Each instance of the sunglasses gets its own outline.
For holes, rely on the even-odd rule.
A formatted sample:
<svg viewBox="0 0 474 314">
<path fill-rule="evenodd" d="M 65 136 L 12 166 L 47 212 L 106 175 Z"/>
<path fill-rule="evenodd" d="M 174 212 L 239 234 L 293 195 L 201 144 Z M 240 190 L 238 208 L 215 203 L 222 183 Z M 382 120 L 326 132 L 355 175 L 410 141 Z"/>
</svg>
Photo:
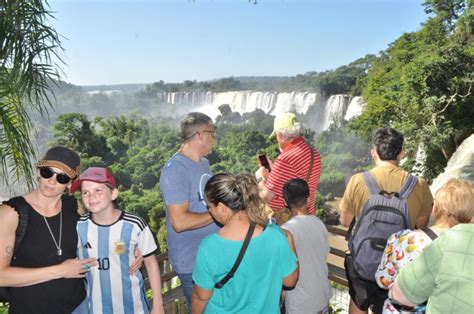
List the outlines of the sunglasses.
<svg viewBox="0 0 474 314">
<path fill-rule="evenodd" d="M 51 168 L 47 167 L 40 167 L 39 170 L 40 176 L 45 179 L 49 179 L 50 178 L 55 174 L 56 174 L 56 181 L 60 184 L 68 184 L 71 179 L 69 176 L 64 173 L 59 173 L 52 170 Z"/>
<path fill-rule="evenodd" d="M 197 134 L 202 133 L 210 133 L 210 134 L 214 139 L 216 136 L 216 131 L 204 130 L 203 131 L 199 131 L 195 133 Z"/>
</svg>

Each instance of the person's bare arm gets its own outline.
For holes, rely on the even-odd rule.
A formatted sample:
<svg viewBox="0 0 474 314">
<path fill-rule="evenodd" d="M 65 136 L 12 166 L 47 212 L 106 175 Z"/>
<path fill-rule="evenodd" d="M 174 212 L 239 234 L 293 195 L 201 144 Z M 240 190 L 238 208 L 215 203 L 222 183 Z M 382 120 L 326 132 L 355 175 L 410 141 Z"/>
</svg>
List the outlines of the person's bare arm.
<svg viewBox="0 0 474 314">
<path fill-rule="evenodd" d="M 417 305 L 413 303 L 408 300 L 403 293 L 397 281 L 395 281 L 391 286 L 389 289 L 389 293 L 388 294 L 390 298 L 395 300 L 400 303 L 409 306 L 413 306 Z"/>
<path fill-rule="evenodd" d="M 298 256 L 297 253 L 296 248 L 293 237 L 290 231 L 286 229 L 282 228 L 281 228 L 284 233 L 287 240 L 290 246 L 290 247 L 293 251 L 296 256 Z"/>
<path fill-rule="evenodd" d="M 97 262 L 95 258 L 81 260 L 71 259 L 65 261 L 58 265 L 35 268 L 30 268 L 14 267 L 10 266 L 11 260 L 13 256 L 16 229 L 18 225 L 19 219 L 17 212 L 11 207 L 6 205 L 0 205 L 0 286 L 18 287 L 36 284 L 60 278 L 80 278 L 85 277 L 86 270 L 83 269 L 83 265 L 95 266 Z"/>
<path fill-rule="evenodd" d="M 256 178 L 258 182 L 259 194 L 260 198 L 263 199 L 268 205 L 272 201 L 275 196 L 276 195 L 272 192 L 266 189 L 265 184 L 269 176 L 269 172 L 268 171 L 265 167 L 261 166 L 262 167 L 259 167 L 255 173 Z"/>
<path fill-rule="evenodd" d="M 299 263 L 297 260 L 297 266 L 294 272 L 287 276 L 283 279 L 283 285 L 288 288 L 291 288 L 295 286 L 298 280 L 299 276 Z M 297 256 L 296 246 L 292 235 L 288 230 L 283 229 L 284 232 L 290 247 L 293 251 L 296 256 Z"/>
<path fill-rule="evenodd" d="M 213 222 L 212 216 L 208 213 L 195 213 L 189 212 L 189 202 L 180 204 L 168 205 L 168 208 L 171 224 L 176 232 L 180 232 L 199 228 L 203 227 Z"/>
<path fill-rule="evenodd" d="M 134 254 L 135 258 L 129 268 L 129 272 L 131 276 L 132 275 L 136 273 L 142 266 L 144 260 L 143 256 L 138 248 L 136 248 Z"/>
<path fill-rule="evenodd" d="M 428 224 L 429 220 L 429 216 L 421 216 L 416 219 L 416 225 L 417 229 L 421 229 L 425 228 Z"/>
<path fill-rule="evenodd" d="M 161 279 L 159 267 L 155 255 L 151 255 L 144 258 L 144 261 L 148 276 L 153 295 L 153 300 L 151 314 L 164 314 L 163 303 L 161 289 Z"/>
<path fill-rule="evenodd" d="M 273 199 L 275 196 L 275 194 L 274 193 L 270 191 L 265 189 L 265 185 L 264 182 L 260 182 L 259 185 L 259 197 L 263 199 L 265 203 L 270 204 Z"/>
<path fill-rule="evenodd" d="M 345 227 L 349 227 L 354 217 L 354 215 L 346 212 L 341 212 L 340 215 L 340 223 Z"/>
<path fill-rule="evenodd" d="M 419 213 L 419 217 L 416 218 L 415 224 L 416 228 L 421 229 L 425 228 L 428 225 L 433 209 L 434 202 L 432 193 L 431 192 L 429 186 L 423 178 L 419 178 L 419 183 L 421 186 L 421 208 Z"/>
<path fill-rule="evenodd" d="M 86 211 L 81 201 L 80 203 L 78 200 L 78 207 L 77 211 L 79 215 L 82 215 L 86 213 Z"/>
<path fill-rule="evenodd" d="M 299 266 L 297 266 L 297 267 L 294 272 L 293 272 L 289 275 L 283 278 L 283 285 L 288 288 L 291 288 L 295 286 L 298 280 L 299 276 Z"/>
<path fill-rule="evenodd" d="M 213 290 L 207 290 L 202 288 L 195 284 L 193 288 L 192 297 L 192 314 L 198 314 L 203 313 L 206 306 L 213 293 Z"/>
</svg>

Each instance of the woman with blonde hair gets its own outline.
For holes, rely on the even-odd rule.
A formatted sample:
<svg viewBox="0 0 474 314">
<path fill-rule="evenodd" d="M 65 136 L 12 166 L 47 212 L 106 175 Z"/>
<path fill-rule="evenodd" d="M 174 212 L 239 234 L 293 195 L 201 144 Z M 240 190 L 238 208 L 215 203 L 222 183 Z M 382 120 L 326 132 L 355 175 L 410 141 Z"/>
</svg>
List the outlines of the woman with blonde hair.
<svg viewBox="0 0 474 314">
<path fill-rule="evenodd" d="M 429 228 L 413 230 L 403 230 L 394 234 L 389 238 L 380 264 L 376 274 L 376 281 L 381 288 L 389 289 L 401 269 L 410 262 L 422 253 L 429 244 L 443 232 L 459 224 L 470 223 L 474 216 L 474 190 L 472 184 L 468 181 L 457 179 L 451 179 L 436 192 L 432 211 L 435 217 L 435 223 Z M 395 313 L 415 311 L 413 307 L 400 306 L 388 299 L 385 301 L 383 313 Z"/>
<path fill-rule="evenodd" d="M 274 224 L 268 224 L 272 212 L 259 197 L 256 179 L 252 176 L 247 174 L 235 176 L 227 173 L 221 173 L 213 176 L 205 186 L 205 198 L 210 213 L 215 220 L 223 226 L 218 233 L 207 236 L 200 244 L 193 273 L 194 286 L 192 298 L 192 313 L 219 313 L 228 312 L 251 313 L 278 313 L 280 296 L 283 285 L 291 287 L 295 285 L 298 278 L 298 265 L 294 250 L 293 238 L 288 234 L 288 241 L 282 230 Z M 240 251 L 244 251 L 233 276 L 226 276 L 235 267 Z M 246 250 L 242 249 L 247 235 L 250 241 Z"/>
</svg>

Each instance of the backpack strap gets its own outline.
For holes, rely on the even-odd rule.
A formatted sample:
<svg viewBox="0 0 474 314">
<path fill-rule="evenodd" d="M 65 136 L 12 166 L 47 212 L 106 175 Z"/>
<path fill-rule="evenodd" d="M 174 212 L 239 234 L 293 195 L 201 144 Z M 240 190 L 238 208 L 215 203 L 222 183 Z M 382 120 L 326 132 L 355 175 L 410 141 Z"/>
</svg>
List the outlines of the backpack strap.
<svg viewBox="0 0 474 314">
<path fill-rule="evenodd" d="M 351 237 L 352 231 L 355 225 L 356 221 L 355 216 L 354 216 L 348 228 L 348 230 L 346 234 L 345 239 L 347 241 L 349 241 L 350 237 Z"/>
<path fill-rule="evenodd" d="M 399 192 L 399 197 L 402 199 L 407 199 L 411 193 L 418 182 L 418 178 L 410 174 L 409 175 L 406 181 L 402 187 Z"/>
<path fill-rule="evenodd" d="M 378 185 L 373 177 L 368 170 L 363 173 L 364 180 L 366 185 L 369 189 L 371 195 L 378 194 L 380 193 L 380 189 Z M 355 216 L 354 216 L 351 222 L 345 237 L 345 238 L 348 242 L 351 236 L 352 232 L 352 231 L 355 226 L 356 222 L 356 220 Z"/>
<path fill-rule="evenodd" d="M 429 238 L 430 236 L 431 240 L 435 240 L 438 236 L 433 230 L 428 227 L 426 227 L 421 230 L 424 231 L 428 236 Z"/>
<path fill-rule="evenodd" d="M 26 232 L 28 217 L 28 204 L 25 199 L 21 196 L 15 197 L 2 203 L 5 204 L 15 209 L 19 216 L 18 224 L 15 235 L 15 241 L 13 255 L 14 255 L 18 248 Z"/>
<path fill-rule="evenodd" d="M 313 169 L 314 161 L 314 152 L 311 146 L 308 144 L 309 148 L 310 146 L 310 151 L 311 155 L 309 169 L 306 176 L 305 180 L 309 185 L 309 180 Z"/>
<path fill-rule="evenodd" d="M 380 189 L 378 185 L 372 175 L 369 171 L 365 171 L 363 174 L 365 182 L 369 190 L 372 195 L 381 193 L 380 192 Z"/>
</svg>

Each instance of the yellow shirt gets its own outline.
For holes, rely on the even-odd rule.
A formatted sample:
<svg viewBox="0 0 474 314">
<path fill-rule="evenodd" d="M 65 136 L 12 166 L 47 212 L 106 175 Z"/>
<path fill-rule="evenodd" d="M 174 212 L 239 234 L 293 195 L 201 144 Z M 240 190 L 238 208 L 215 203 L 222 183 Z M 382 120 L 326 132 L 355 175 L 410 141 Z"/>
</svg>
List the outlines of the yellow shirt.
<svg viewBox="0 0 474 314">
<path fill-rule="evenodd" d="M 370 196 L 370 192 L 363 177 L 363 173 L 359 173 L 352 176 L 346 187 L 343 197 L 339 205 L 341 212 L 348 213 L 356 216 L 356 219 L 365 204 Z M 433 198 L 428 186 L 424 179 L 419 178 L 417 184 L 408 198 L 407 203 L 412 227 L 414 227 L 418 217 L 429 216 L 431 212 L 433 203 Z M 408 177 L 409 173 L 395 165 L 384 165 L 386 166 L 376 167 L 370 170 L 380 189 L 389 192 L 398 192 L 405 182 Z"/>
</svg>

